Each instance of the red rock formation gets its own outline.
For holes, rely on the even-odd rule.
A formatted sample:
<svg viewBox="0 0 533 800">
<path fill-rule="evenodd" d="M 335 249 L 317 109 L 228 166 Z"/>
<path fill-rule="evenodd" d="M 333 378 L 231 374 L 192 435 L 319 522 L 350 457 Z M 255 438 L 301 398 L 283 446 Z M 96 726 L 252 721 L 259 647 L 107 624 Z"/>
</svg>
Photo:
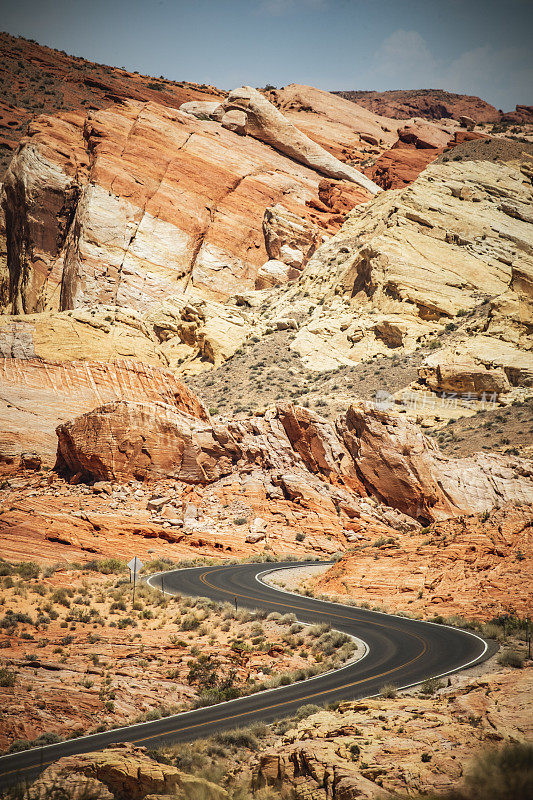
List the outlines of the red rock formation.
<svg viewBox="0 0 533 800">
<path fill-rule="evenodd" d="M 489 619 L 503 613 L 512 613 L 524 618 L 529 612 L 533 600 L 530 576 L 533 565 L 532 533 L 533 519 L 533 506 L 512 503 L 486 515 L 473 514 L 438 522 L 422 533 L 395 534 L 396 541 L 377 548 L 362 548 L 347 555 L 312 583 L 318 590 L 331 594 L 348 594 L 360 601 L 384 604 L 390 611 L 404 611 L 429 615 L 437 614 Z"/>
<path fill-rule="evenodd" d="M 145 102 L 153 101 L 175 108 L 188 101 L 212 101 L 224 97 L 224 93 L 210 86 L 179 82 L 128 72 L 122 68 L 102 65 L 44 46 L 23 38 L 17 38 L 3 32 L 0 35 L 0 81 L 2 88 L 3 101 L 0 105 L 0 177 L 31 120 L 39 113 L 56 114 L 58 110 L 80 112 L 120 106 L 127 98 Z M 20 103 L 20 97 L 24 97 L 24 107 Z"/>
<path fill-rule="evenodd" d="M 311 212 L 305 202 L 316 198 L 321 175 L 249 136 L 244 138 L 213 123 L 157 104 L 127 101 L 118 109 L 95 112 L 85 119 L 80 116 L 42 117 L 30 127 L 30 136 L 12 162 L 5 178 L 6 222 L 9 228 L 7 262 L 9 273 L 9 302 L 14 313 L 85 307 L 98 302 L 143 310 L 149 305 L 181 291 L 196 289 L 208 297 L 225 299 L 234 292 L 253 289 L 258 270 L 267 259 L 262 226 L 265 209 L 281 201 L 286 209 L 301 218 L 319 220 L 324 228 L 334 230 L 340 225 L 334 214 Z M 352 198 L 352 205 L 369 197 L 360 187 L 347 185 L 343 196 Z"/>
<path fill-rule="evenodd" d="M 533 124 L 533 105 L 516 105 L 515 110 L 510 112 L 504 113 L 500 119 L 504 122 L 519 124 Z"/>
<path fill-rule="evenodd" d="M 403 119 L 418 116 L 433 120 L 448 118 L 458 119 L 462 116 L 470 116 L 477 122 L 488 122 L 497 121 L 501 113 L 494 107 L 478 97 L 450 93 L 443 90 L 421 89 L 419 90 L 392 90 L 383 92 L 371 91 L 345 91 L 333 92 L 378 114 L 398 119 Z"/>
<path fill-rule="evenodd" d="M 121 401 L 97 409 L 58 427 L 58 468 L 76 479 L 86 476 L 108 480 L 147 479 L 172 475 L 183 481 L 207 484 L 231 472 L 252 468 L 276 472 L 276 483 L 290 499 L 309 499 L 320 504 L 320 493 L 347 510 L 349 516 L 358 515 L 352 509 L 354 493 L 335 494 L 316 475 L 332 483 L 344 484 L 359 494 L 367 493 L 423 523 L 460 514 L 468 510 L 483 510 L 505 501 L 533 501 L 532 465 L 527 461 L 512 457 L 478 454 L 470 458 L 452 459 L 445 457 L 434 443 L 422 434 L 417 426 L 392 413 L 364 403 L 351 406 L 345 416 L 337 420 L 337 434 L 326 420 L 305 409 L 281 406 L 273 413 L 246 421 L 214 426 L 194 419 L 163 404 L 144 405 Z"/>
<path fill-rule="evenodd" d="M 336 435 L 332 424 L 317 414 L 306 408 L 288 405 L 278 405 L 277 415 L 293 448 L 300 456 L 310 472 L 321 475 L 335 482 L 339 479 L 351 488 L 362 494 L 366 494 L 365 488 L 359 479 L 349 452 Z"/>
<path fill-rule="evenodd" d="M 74 482 L 88 476 L 100 480 L 124 481 L 132 477 L 138 480 L 171 476 L 181 481 L 195 483 L 210 483 L 231 472 L 233 462 L 240 454 L 239 449 L 227 433 L 165 404 L 144 404 L 127 402 L 122 400 L 101 407 L 57 428 L 58 442 L 57 471 L 67 473 Z"/>
<path fill-rule="evenodd" d="M 425 168 L 447 149 L 452 148 L 462 143 L 479 139 L 488 139 L 485 135 L 474 131 L 456 130 L 452 133 L 439 131 L 434 128 L 424 129 L 420 125 L 403 127 L 399 132 L 399 139 L 390 149 L 385 151 L 366 171 L 369 176 L 384 189 L 392 189 L 401 188 L 412 183 Z"/>
<path fill-rule="evenodd" d="M 381 155 L 367 171 L 370 177 L 384 189 L 393 189 L 402 188 L 412 183 L 423 170 L 443 152 L 443 148 L 433 149 L 417 149 L 404 144 L 393 147 Z"/>
<path fill-rule="evenodd" d="M 349 408 L 345 417 L 337 421 L 337 428 L 353 458 L 358 472 L 369 494 L 379 497 L 385 503 L 425 523 L 471 511 L 482 511 L 500 503 L 510 501 L 533 502 L 533 465 L 529 462 L 501 455 L 478 453 L 470 458 L 452 459 L 444 456 L 433 441 L 424 436 L 418 426 L 395 414 L 364 403 L 359 403 Z"/>
<path fill-rule="evenodd" d="M 23 450 L 35 450 L 47 464 L 52 464 L 57 447 L 57 439 L 53 432 L 58 424 L 100 405 L 119 398 L 135 401 L 159 401 L 178 409 L 200 420 L 208 420 L 207 411 L 199 399 L 170 372 L 138 362 L 120 360 L 114 363 L 90 362 L 50 363 L 39 359 L 0 358 L 0 382 L 2 389 L 2 427 L 0 435 L 0 449 L 2 460 L 15 461 Z"/>
</svg>

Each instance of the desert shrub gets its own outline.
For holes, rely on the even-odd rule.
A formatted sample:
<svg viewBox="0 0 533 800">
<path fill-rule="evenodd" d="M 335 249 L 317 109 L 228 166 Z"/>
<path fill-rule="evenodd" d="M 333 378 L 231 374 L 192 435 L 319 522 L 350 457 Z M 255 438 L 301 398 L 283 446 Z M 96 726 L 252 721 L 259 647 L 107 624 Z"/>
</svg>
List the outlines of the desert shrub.
<svg viewBox="0 0 533 800">
<path fill-rule="evenodd" d="M 282 615 L 280 619 L 279 620 L 279 624 L 284 625 L 292 625 L 292 624 L 297 622 L 297 620 L 296 616 L 292 613 L 289 613 Z"/>
<path fill-rule="evenodd" d="M 54 733 L 48 732 L 43 734 L 33 740 L 15 740 L 11 745 L 7 751 L 9 753 L 16 753 L 28 749 L 42 746 L 50 744 L 54 744 L 62 741 L 61 737 Z"/>
<path fill-rule="evenodd" d="M 9 609 L 8 609 L 4 617 L 0 621 L 0 628 L 10 628 L 15 626 L 19 623 L 26 624 L 33 624 L 33 620 L 27 613 L 21 612 L 15 612 Z"/>
<path fill-rule="evenodd" d="M 310 704 L 305 704 L 299 707 L 295 715 L 297 720 L 303 720 L 311 715 L 320 711 L 321 707 L 315 704 L 308 703 Z"/>
<path fill-rule="evenodd" d="M 220 732 L 214 735 L 215 741 L 223 746 L 237 748 L 244 748 L 255 751 L 259 749 L 259 743 L 256 735 L 252 728 L 239 728 L 233 730 Z"/>
<path fill-rule="evenodd" d="M 346 634 L 333 630 L 324 632 L 320 637 L 319 637 L 315 646 L 318 650 L 319 648 L 323 654 L 328 657 L 332 655 L 344 645 L 351 642 L 350 638 Z"/>
<path fill-rule="evenodd" d="M 498 663 L 503 666 L 507 666 L 515 668 L 522 668 L 524 665 L 524 659 L 523 655 L 516 651 L 508 649 L 502 652 L 498 658 Z"/>
<path fill-rule="evenodd" d="M 298 531 L 295 537 L 296 541 L 301 542 L 305 540 L 306 536 L 306 534 L 302 531 Z"/>
<path fill-rule="evenodd" d="M 165 557 L 155 559 L 151 560 L 143 566 L 142 572 L 148 574 L 176 569 L 178 567 L 178 563 L 169 558 Z"/>
<path fill-rule="evenodd" d="M 14 686 L 16 681 L 16 673 L 6 667 L 0 667 L 0 687 L 5 688 Z"/>
<path fill-rule="evenodd" d="M 379 547 L 390 544 L 393 545 L 397 543 L 397 541 L 394 537 L 390 536 L 391 537 L 386 537 L 382 536 L 375 540 L 372 544 L 373 547 Z"/>
<path fill-rule="evenodd" d="M 308 635 L 315 638 L 318 638 L 324 634 L 331 630 L 331 626 L 326 623 L 320 623 L 310 626 L 308 629 Z"/>
<path fill-rule="evenodd" d="M 352 760 L 357 760 L 360 754 L 360 747 L 355 743 L 353 743 L 349 748 L 352 758 Z"/>
<path fill-rule="evenodd" d="M 119 559 L 113 558 L 105 558 L 107 559 L 95 560 L 85 563 L 84 568 L 88 570 L 99 572 L 106 575 L 125 572 L 127 568 L 124 562 Z"/>
<path fill-rule="evenodd" d="M 500 640 L 502 637 L 502 629 L 498 626 L 494 624 L 490 623 L 486 623 L 481 625 L 481 633 L 484 638 L 488 638 Z"/>
<path fill-rule="evenodd" d="M 33 579 L 39 577 L 40 573 L 40 567 L 36 563 L 32 562 L 20 562 L 14 566 L 14 571 L 19 574 L 21 578 L 26 579 Z"/>
<path fill-rule="evenodd" d="M 380 691 L 381 696 L 388 699 L 394 699 L 397 695 L 397 689 L 395 685 L 391 683 L 387 683 L 382 686 Z"/>
<path fill-rule="evenodd" d="M 135 627 L 137 624 L 135 620 L 130 617 L 125 617 L 123 618 L 122 618 L 118 621 L 117 626 L 119 629 L 123 629 L 130 626 Z"/>
<path fill-rule="evenodd" d="M 201 622 L 200 618 L 193 613 L 185 615 L 181 621 L 180 627 L 184 631 L 191 631 L 195 630 L 200 626 Z"/>
<path fill-rule="evenodd" d="M 443 682 L 435 678 L 427 678 L 421 685 L 421 693 L 427 695 L 433 694 L 444 686 Z"/>
<path fill-rule="evenodd" d="M 484 800 L 488 798 L 496 800 L 529 800 L 533 795 L 533 743 L 515 743 L 505 745 L 497 750 L 487 750 L 477 757 L 467 774 L 465 782 L 464 800 Z"/>
<path fill-rule="evenodd" d="M 65 588 L 59 588 L 54 590 L 50 598 L 52 603 L 58 603 L 68 608 L 70 607 L 70 602 L 69 598 L 72 594 L 72 592 Z"/>
</svg>

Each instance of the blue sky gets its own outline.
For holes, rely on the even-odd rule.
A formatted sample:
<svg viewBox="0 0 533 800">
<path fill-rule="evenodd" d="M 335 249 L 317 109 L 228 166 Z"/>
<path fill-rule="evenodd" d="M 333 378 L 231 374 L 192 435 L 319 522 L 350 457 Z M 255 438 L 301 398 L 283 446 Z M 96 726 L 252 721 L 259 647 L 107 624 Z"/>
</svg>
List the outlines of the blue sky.
<svg viewBox="0 0 533 800">
<path fill-rule="evenodd" d="M 0 0 L 0 28 L 86 58 L 157 76 L 214 84 L 227 90 L 241 84 L 282 86 L 294 82 L 330 89 L 444 88 L 453 91 L 478 95 L 507 111 L 517 103 L 533 104 L 533 0 L 341 0 L 190 0 L 155 0 L 151 2 L 121 0 Z"/>
</svg>

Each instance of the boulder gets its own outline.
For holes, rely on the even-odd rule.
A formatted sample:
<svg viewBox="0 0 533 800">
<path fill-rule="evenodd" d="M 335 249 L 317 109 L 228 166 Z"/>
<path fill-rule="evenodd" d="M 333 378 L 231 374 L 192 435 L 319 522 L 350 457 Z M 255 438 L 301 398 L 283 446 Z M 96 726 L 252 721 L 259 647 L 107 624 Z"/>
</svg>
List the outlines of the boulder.
<svg viewBox="0 0 533 800">
<path fill-rule="evenodd" d="M 298 273 L 289 266 L 281 261 L 274 259 L 270 259 L 259 269 L 255 283 L 256 290 L 268 289 L 287 284 L 291 278 L 295 279 Z"/>
<path fill-rule="evenodd" d="M 201 120 L 211 119 L 220 122 L 224 115 L 224 110 L 221 104 L 215 101 L 190 101 L 180 105 L 180 111 L 193 116 Z"/>
<path fill-rule="evenodd" d="M 64 757 L 48 768 L 33 786 L 31 797 L 37 799 L 51 796 L 44 791 L 55 786 L 54 795 L 65 779 L 85 777 L 91 781 L 90 789 L 104 790 L 102 797 L 121 797 L 130 800 L 142 800 L 150 795 L 174 796 L 178 794 L 184 800 L 228 800 L 228 794 L 224 789 L 207 780 L 184 772 L 173 766 L 157 762 L 147 754 L 145 749 L 125 744 L 114 746 L 98 752 Z M 38 790 L 42 790 L 42 795 L 38 795 Z"/>
<path fill-rule="evenodd" d="M 263 221 L 263 231 L 265 239 L 265 246 L 270 259 L 280 261 L 295 270 L 301 271 L 305 264 L 316 249 L 320 236 L 317 228 L 306 220 L 289 211 L 280 203 L 266 209 Z"/>
<path fill-rule="evenodd" d="M 280 318 L 275 321 L 275 325 L 277 330 L 281 331 L 290 330 L 298 330 L 298 324 L 296 320 L 292 318 Z"/>
<path fill-rule="evenodd" d="M 256 532 L 252 532 L 246 536 L 245 541 L 247 543 L 255 544 L 266 539 L 266 531 L 256 531 Z"/>
<path fill-rule="evenodd" d="M 489 394 L 497 396 L 510 390 L 510 385 L 504 370 L 500 368 L 490 369 L 481 364 L 477 364 L 473 359 L 463 356 L 457 356 L 450 352 L 434 354 L 428 356 L 418 370 L 419 377 L 434 391 L 456 393 L 477 397 Z"/>
<path fill-rule="evenodd" d="M 26 469 L 35 471 L 39 471 L 42 466 L 42 459 L 37 453 L 33 452 L 22 452 L 20 458 L 20 465 L 21 469 Z"/>
<path fill-rule="evenodd" d="M 447 146 L 451 136 L 451 133 L 421 119 L 414 119 L 406 125 L 398 130 L 399 141 L 413 145 L 419 149 L 443 148 Z"/>
<path fill-rule="evenodd" d="M 467 115 L 460 115 L 458 118 L 460 123 L 462 127 L 474 127 L 476 124 L 476 120 L 471 117 Z"/>
<path fill-rule="evenodd" d="M 356 469 L 350 454 L 344 445 L 339 439 L 332 424 L 327 420 L 311 410 L 289 404 L 278 404 L 277 409 L 277 415 L 293 448 L 300 456 L 310 472 L 320 474 L 329 479 L 340 477 L 350 486 L 364 492 L 362 485 L 358 479 Z"/>
<path fill-rule="evenodd" d="M 256 90 L 247 85 L 231 91 L 223 106 L 228 111 L 236 109 L 246 113 L 246 133 L 266 143 L 299 162 L 331 178 L 353 182 L 364 188 L 372 194 L 377 194 L 382 190 L 356 169 L 340 161 L 295 127 L 278 109 Z"/>
<path fill-rule="evenodd" d="M 443 455 L 434 442 L 422 434 L 419 427 L 398 414 L 361 402 L 350 406 L 346 414 L 337 421 L 337 430 L 355 463 L 358 475 L 369 493 L 424 524 L 437 520 L 467 512 L 484 511 L 504 502 L 533 502 L 533 463 L 508 456 L 480 453 L 470 457 L 454 459 Z"/>
<path fill-rule="evenodd" d="M 117 401 L 100 407 L 58 427 L 56 431 L 58 438 L 56 469 L 69 476 L 86 476 L 99 480 L 124 481 L 134 478 L 140 480 L 172 476 L 181 481 L 192 483 L 209 483 L 231 472 L 233 463 L 239 456 L 239 449 L 226 430 L 217 430 L 208 423 L 196 419 L 169 406 L 159 403 L 145 404 L 128 401 Z"/>
<path fill-rule="evenodd" d="M 240 135 L 246 135 L 246 114 L 238 109 L 234 109 L 224 112 L 224 113 L 221 119 L 221 123 L 223 127 Z"/>
</svg>

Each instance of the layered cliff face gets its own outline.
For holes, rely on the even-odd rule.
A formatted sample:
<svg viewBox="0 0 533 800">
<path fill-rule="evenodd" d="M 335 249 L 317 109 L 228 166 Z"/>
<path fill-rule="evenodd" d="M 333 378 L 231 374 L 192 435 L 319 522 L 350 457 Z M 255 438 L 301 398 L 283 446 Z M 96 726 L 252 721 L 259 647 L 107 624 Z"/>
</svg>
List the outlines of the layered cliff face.
<svg viewBox="0 0 533 800">
<path fill-rule="evenodd" d="M 245 315 L 219 305 L 230 295 L 273 283 L 295 281 L 316 245 L 344 219 L 338 212 L 371 196 L 351 181 L 328 181 L 321 172 L 299 164 L 250 135 L 243 137 L 219 124 L 153 103 L 124 102 L 121 108 L 96 112 L 89 116 L 40 117 L 9 167 L 3 188 L 0 227 L 2 266 L 0 293 L 5 309 L 17 315 L 37 312 L 63 315 L 32 319 L 37 328 L 68 328 L 81 321 L 88 358 L 101 346 L 101 330 L 119 334 L 105 341 L 104 352 L 120 356 L 121 326 L 126 325 L 135 354 L 166 365 L 198 354 L 215 364 L 230 355 L 250 331 Z M 83 327 L 84 311 L 90 310 L 94 324 Z M 324 150 L 324 172 L 329 161 L 340 164 Z M 45 337 L 36 334 L 34 348 Z M 66 342 L 65 357 L 73 357 Z"/>
<path fill-rule="evenodd" d="M 2 425 L 0 433 L 0 449 L 3 462 L 17 462 L 21 452 L 34 452 L 46 464 L 53 465 L 57 446 L 54 431 L 58 424 L 103 404 L 120 398 L 138 402 L 163 402 L 171 408 L 178 409 L 195 419 L 207 421 L 208 413 L 201 401 L 172 373 L 142 362 L 122 359 L 107 363 L 103 361 L 71 361 L 62 363 L 21 357 L 0 358 L 0 382 L 2 390 Z"/>
<path fill-rule="evenodd" d="M 31 129 L 32 136 L 11 163 L 5 179 L 5 209 L 8 244 L 9 287 L 7 301 L 15 313 L 79 308 L 101 303 L 133 307 L 141 311 L 172 294 L 194 289 L 208 296 L 223 299 L 234 292 L 253 288 L 258 269 L 268 259 L 262 228 L 265 209 L 279 201 L 299 216 L 310 217 L 305 202 L 318 195 L 319 178 L 314 171 L 297 165 L 250 137 L 243 139 L 215 123 L 210 123 L 154 103 L 140 104 L 131 101 L 119 111 L 100 111 L 88 118 L 41 118 Z"/>
<path fill-rule="evenodd" d="M 41 45 L 34 41 L 0 32 L 0 84 L 2 88 L 2 98 L 0 102 L 0 179 L 33 118 L 39 114 L 54 115 L 61 111 L 85 112 L 105 108 L 120 107 L 126 98 L 143 102 L 154 101 L 177 109 L 183 102 L 222 100 L 225 93 L 212 86 L 176 81 L 133 73 L 121 68 L 100 64 Z"/>
</svg>

